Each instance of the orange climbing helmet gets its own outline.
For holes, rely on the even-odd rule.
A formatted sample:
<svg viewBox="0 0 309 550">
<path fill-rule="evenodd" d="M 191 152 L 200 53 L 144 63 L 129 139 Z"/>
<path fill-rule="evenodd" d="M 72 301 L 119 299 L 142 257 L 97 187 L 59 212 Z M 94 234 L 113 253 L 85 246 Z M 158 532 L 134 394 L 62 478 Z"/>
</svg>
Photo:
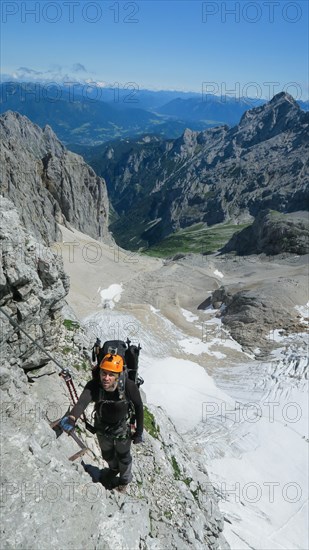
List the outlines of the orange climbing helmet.
<svg viewBox="0 0 309 550">
<path fill-rule="evenodd" d="M 105 355 L 100 364 L 100 369 L 113 372 L 116 373 L 122 373 L 124 364 L 123 359 L 120 355 L 116 355 L 108 354 L 106 355 Z"/>
</svg>

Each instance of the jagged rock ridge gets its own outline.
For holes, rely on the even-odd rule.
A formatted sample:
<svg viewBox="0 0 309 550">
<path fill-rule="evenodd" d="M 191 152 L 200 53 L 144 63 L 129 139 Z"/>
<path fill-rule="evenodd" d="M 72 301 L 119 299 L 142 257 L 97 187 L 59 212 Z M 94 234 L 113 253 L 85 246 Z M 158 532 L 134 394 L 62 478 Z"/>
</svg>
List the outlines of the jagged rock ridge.
<svg viewBox="0 0 309 550">
<path fill-rule="evenodd" d="M 33 232 L 36 238 L 48 244 L 60 238 L 60 234 L 57 223 L 69 224 L 95 238 L 108 241 L 110 237 L 108 230 L 108 217 L 109 207 L 105 182 L 94 173 L 93 169 L 88 166 L 81 157 L 66 150 L 48 125 L 42 130 L 27 118 L 19 114 L 9 111 L 0 116 L 1 164 L 1 183 L 0 190 L 1 194 L 12 200 L 19 210 L 21 217 L 27 228 Z"/>
<path fill-rule="evenodd" d="M 154 244 L 175 230 L 200 222 L 211 225 L 227 221 L 251 221 L 261 209 L 269 208 L 283 212 L 302 210 L 308 199 L 309 169 L 309 142 L 308 137 L 309 113 L 303 112 L 290 94 L 280 93 L 267 104 L 248 111 L 243 115 L 238 126 L 231 128 L 226 126 L 214 128 L 201 132 L 186 130 L 181 138 L 174 140 L 164 140 L 146 135 L 143 139 L 111 144 L 104 148 L 96 148 L 92 155 L 87 151 L 87 158 L 98 174 L 106 178 L 110 199 L 119 217 L 110 227 L 120 245 L 130 248 Z"/>
</svg>

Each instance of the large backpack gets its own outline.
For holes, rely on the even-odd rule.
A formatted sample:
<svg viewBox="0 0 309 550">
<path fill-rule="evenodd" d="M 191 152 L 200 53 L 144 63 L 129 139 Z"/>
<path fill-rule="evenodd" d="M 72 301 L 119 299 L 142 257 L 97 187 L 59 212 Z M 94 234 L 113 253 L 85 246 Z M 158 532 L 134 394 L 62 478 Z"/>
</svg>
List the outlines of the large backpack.
<svg viewBox="0 0 309 550">
<path fill-rule="evenodd" d="M 131 344 L 131 342 L 128 338 L 126 342 L 119 340 L 112 340 L 104 342 L 103 346 L 98 345 L 98 339 L 94 347 L 96 351 L 97 368 L 100 364 L 105 355 L 110 354 L 114 355 L 116 354 L 121 356 L 124 361 L 124 376 L 127 376 L 131 380 L 139 387 L 143 383 L 143 379 L 138 374 L 138 367 L 139 355 L 141 348 L 140 343 L 138 346 Z M 94 368 L 94 375 L 95 371 L 98 369 Z"/>
</svg>

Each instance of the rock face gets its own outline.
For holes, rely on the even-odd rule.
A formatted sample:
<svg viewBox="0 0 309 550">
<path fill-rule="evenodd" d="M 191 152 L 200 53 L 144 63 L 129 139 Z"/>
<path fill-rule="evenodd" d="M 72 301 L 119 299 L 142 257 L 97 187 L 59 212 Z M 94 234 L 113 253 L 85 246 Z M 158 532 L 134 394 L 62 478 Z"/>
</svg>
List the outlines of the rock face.
<svg viewBox="0 0 309 550">
<path fill-rule="evenodd" d="M 7 199 L 0 197 L 0 244 L 1 248 L 0 279 L 0 306 L 29 336 L 36 340 L 47 350 L 52 350 L 56 348 L 58 343 L 58 331 L 62 321 L 61 309 L 69 289 L 69 280 L 63 269 L 61 258 L 57 258 L 50 250 L 43 245 L 36 242 L 33 238 L 22 226 L 17 212 L 13 204 Z M 6 359 L 13 365 L 19 365 L 24 369 L 32 368 L 46 364 L 48 359 L 44 353 L 37 349 L 25 335 L 11 324 L 1 311 L 1 342 L 0 346 L 1 358 Z"/>
<path fill-rule="evenodd" d="M 209 226 L 226 221 L 238 222 L 251 221 L 263 209 L 267 208 L 284 212 L 292 212 L 303 209 L 308 200 L 309 171 L 308 167 L 309 149 L 308 131 L 309 127 L 309 112 L 303 112 L 291 96 L 285 93 L 279 93 L 267 104 L 245 112 L 238 126 L 231 128 L 225 126 L 214 128 L 201 132 L 186 130 L 181 138 L 167 141 L 154 137 L 115 143 L 104 148 L 97 148 L 91 157 L 88 152 L 87 159 L 99 175 L 105 177 L 111 201 L 119 217 L 110 227 L 120 245 L 129 248 L 151 245 L 158 242 L 173 231 L 202 221 Z"/>
<path fill-rule="evenodd" d="M 56 223 L 69 224 L 95 238 L 102 240 L 110 241 L 110 236 L 108 232 L 108 215 L 109 207 L 105 182 L 94 173 L 93 169 L 88 166 L 81 157 L 66 150 L 48 125 L 42 130 L 23 115 L 9 111 L 0 116 L 1 164 L 1 194 L 12 200 L 19 210 L 22 219 L 28 230 L 33 232 L 37 239 L 48 244 L 60 238 L 60 233 Z"/>
<path fill-rule="evenodd" d="M 301 303 L 302 297 L 307 295 L 308 287 L 307 278 L 301 281 L 281 276 L 256 287 L 235 291 L 235 287 L 223 286 L 213 292 L 204 302 L 200 304 L 199 309 L 206 309 L 211 306 L 219 310 L 218 316 L 222 319 L 223 324 L 227 326 L 234 339 L 241 344 L 244 349 L 255 354 L 255 350 L 259 349 L 257 356 L 266 355 L 276 346 L 276 330 L 279 334 L 284 335 L 306 331 L 306 327 L 300 322 L 300 316 L 294 307 L 294 303 Z"/>
<path fill-rule="evenodd" d="M 291 253 L 300 255 L 309 253 L 309 216 L 307 212 L 297 212 L 290 214 L 282 214 L 278 212 L 268 211 L 262 211 L 256 218 L 253 224 L 233 236 L 233 237 L 222 250 L 223 253 L 234 251 L 239 255 L 256 254 L 264 253 L 268 255 L 274 255 L 282 253 Z"/>
<path fill-rule="evenodd" d="M 2 197 L 0 201 L 0 233 L 1 253 L 0 276 L 0 350 L 2 362 L 0 368 L 1 439 L 1 485 L 2 521 L 1 548 L 67 548 L 147 550 L 158 548 L 173 548 L 199 550 L 229 549 L 223 535 L 224 520 L 217 506 L 217 500 L 204 465 L 186 447 L 185 442 L 162 410 L 153 409 L 152 436 L 146 432 L 144 446 L 133 446 L 134 464 L 134 479 L 126 495 L 108 491 L 97 481 L 104 465 L 95 438 L 80 425 L 82 436 L 90 450 L 84 457 L 84 468 L 79 460 L 73 463 L 68 460 L 78 449 L 72 438 L 62 435 L 58 439 L 48 423 L 62 416 L 71 406 L 69 393 L 54 363 L 26 337 L 23 330 L 47 351 L 72 372 L 78 394 L 91 376 L 86 350 L 90 350 L 90 343 L 76 321 L 63 321 L 62 311 L 69 311 L 67 307 L 62 308 L 70 284 L 62 269 L 62 261 L 45 246 L 36 242 L 21 224 L 17 211 L 11 201 Z M 19 327 L 12 326 L 6 315 L 10 316 Z"/>
<path fill-rule="evenodd" d="M 107 491 L 98 481 L 101 469 L 106 465 L 101 459 L 95 436 L 85 432 L 81 423 L 81 436 L 90 450 L 83 458 L 85 470 L 79 460 L 73 463 L 67 459 L 77 451 L 77 446 L 72 439 L 64 434 L 58 438 L 48 424 L 47 417 L 53 419 L 65 413 L 69 405 L 69 399 L 64 389 L 64 385 L 52 365 L 47 365 L 39 371 L 32 372 L 31 385 L 22 370 L 14 368 L 5 361 L 0 368 L 0 383 L 2 430 L 2 467 L 1 486 L 3 507 L 2 512 L 2 548 L 27 548 L 48 550 L 52 547 L 71 549 L 84 548 L 88 550 L 103 549 L 149 550 L 165 548 L 201 550 L 229 549 L 223 535 L 224 520 L 218 509 L 215 496 L 204 465 L 195 460 L 185 448 L 185 442 L 177 433 L 174 426 L 161 410 L 154 411 L 157 434 L 154 438 L 146 432 L 143 446 L 132 446 L 134 480 L 124 496 L 115 491 Z M 79 394 L 84 381 L 73 367 L 74 378 Z"/>
</svg>

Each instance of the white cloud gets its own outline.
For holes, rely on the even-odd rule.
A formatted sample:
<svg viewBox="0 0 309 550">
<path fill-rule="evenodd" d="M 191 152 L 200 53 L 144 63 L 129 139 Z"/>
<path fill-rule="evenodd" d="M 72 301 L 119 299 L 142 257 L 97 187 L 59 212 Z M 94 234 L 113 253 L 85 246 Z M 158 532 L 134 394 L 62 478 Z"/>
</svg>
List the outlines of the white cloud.
<svg viewBox="0 0 309 550">
<path fill-rule="evenodd" d="M 73 72 L 87 72 L 87 71 L 84 65 L 80 63 L 75 63 L 72 68 Z"/>
<path fill-rule="evenodd" d="M 41 75 L 44 74 L 40 71 L 35 70 L 31 68 L 25 67 L 19 67 L 16 72 L 18 75 L 18 73 L 21 74 L 37 75 Z"/>
</svg>

